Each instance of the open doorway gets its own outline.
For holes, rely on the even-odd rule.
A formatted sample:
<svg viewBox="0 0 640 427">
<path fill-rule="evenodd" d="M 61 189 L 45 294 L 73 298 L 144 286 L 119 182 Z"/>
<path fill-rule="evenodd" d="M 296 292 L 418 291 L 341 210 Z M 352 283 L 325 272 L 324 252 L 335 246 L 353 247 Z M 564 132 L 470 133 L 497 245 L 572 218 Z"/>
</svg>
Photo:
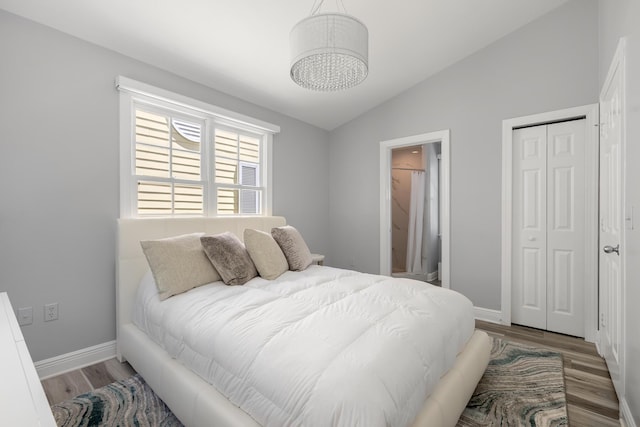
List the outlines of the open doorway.
<svg viewBox="0 0 640 427">
<path fill-rule="evenodd" d="M 391 156 L 391 211 L 392 235 L 391 240 L 392 276 L 411 278 L 439 285 L 441 280 L 441 251 L 440 232 L 439 197 L 440 178 L 439 180 L 441 143 L 437 142 L 413 146 L 393 148 Z"/>
<path fill-rule="evenodd" d="M 449 131 L 446 130 L 381 142 L 381 221 L 380 270 L 381 274 L 416 279 L 449 288 Z"/>
</svg>

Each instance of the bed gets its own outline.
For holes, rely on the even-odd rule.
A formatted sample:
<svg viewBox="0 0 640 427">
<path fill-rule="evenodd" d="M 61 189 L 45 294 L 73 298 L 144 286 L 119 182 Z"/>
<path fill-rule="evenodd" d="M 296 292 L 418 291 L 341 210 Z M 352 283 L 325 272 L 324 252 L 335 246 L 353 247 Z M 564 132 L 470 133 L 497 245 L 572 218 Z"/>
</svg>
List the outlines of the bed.
<svg viewBox="0 0 640 427">
<path fill-rule="evenodd" d="M 117 284 L 116 288 L 117 308 L 117 354 L 119 361 L 127 360 L 186 426 L 260 426 L 257 422 L 202 378 L 158 345 L 155 340 L 133 324 L 134 307 L 139 285 L 147 274 L 149 267 L 140 246 L 140 241 L 163 238 L 195 232 L 214 234 L 229 231 L 240 237 L 247 228 L 266 231 L 286 224 L 284 217 L 246 217 L 234 218 L 126 219 L 118 221 L 117 250 Z M 490 348 L 490 338 L 482 331 L 474 331 L 459 353 L 452 357 L 451 367 L 439 380 L 409 425 L 418 426 L 454 426 L 472 394 L 488 363 Z M 349 276 L 353 273 L 329 268 L 313 266 L 305 275 Z M 367 280 L 378 282 L 391 279 L 368 275 Z M 256 280 L 255 286 L 265 286 L 264 279 Z M 295 273 L 291 272 L 284 280 L 289 280 Z"/>
</svg>

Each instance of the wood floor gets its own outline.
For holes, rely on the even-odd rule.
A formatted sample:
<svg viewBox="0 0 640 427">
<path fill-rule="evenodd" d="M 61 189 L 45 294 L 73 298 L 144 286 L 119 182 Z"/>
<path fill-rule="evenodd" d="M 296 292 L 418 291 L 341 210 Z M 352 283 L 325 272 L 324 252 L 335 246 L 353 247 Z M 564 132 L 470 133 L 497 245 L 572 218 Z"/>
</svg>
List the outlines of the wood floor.
<svg viewBox="0 0 640 427">
<path fill-rule="evenodd" d="M 127 378 L 135 374 L 134 369 L 127 363 L 120 363 L 114 358 L 93 365 L 57 376 L 46 379 L 41 381 L 46 395 L 49 402 L 52 405 L 104 386 L 116 381 Z"/>
<path fill-rule="evenodd" d="M 565 382 L 568 407 L 569 423 L 570 427 L 595 427 L 620 426 L 618 400 L 604 360 L 598 355 L 595 345 L 586 342 L 582 339 L 540 330 L 515 325 L 505 326 L 476 320 L 476 327 L 487 332 L 492 336 L 536 347 L 543 347 L 562 353 L 563 357 Z"/>
<path fill-rule="evenodd" d="M 536 347 L 542 347 L 561 352 L 563 356 L 569 419 L 571 427 L 597 427 L 620 426 L 618 419 L 619 415 L 618 402 L 610 377 L 603 359 L 599 357 L 594 345 L 577 338 L 514 325 L 510 327 L 480 321 L 476 321 L 476 327 L 487 332 L 492 336 Z M 43 380 L 42 384 L 50 404 L 54 404 L 130 376 L 136 372 L 126 363 L 122 364 L 115 359 L 106 361 L 58 376 Z"/>
</svg>

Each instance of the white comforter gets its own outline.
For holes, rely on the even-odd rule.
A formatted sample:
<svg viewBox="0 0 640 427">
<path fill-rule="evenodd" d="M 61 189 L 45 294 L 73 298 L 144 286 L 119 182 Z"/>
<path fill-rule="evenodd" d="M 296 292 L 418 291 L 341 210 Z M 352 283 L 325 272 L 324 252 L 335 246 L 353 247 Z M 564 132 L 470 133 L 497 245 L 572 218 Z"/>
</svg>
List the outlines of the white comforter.
<svg viewBox="0 0 640 427">
<path fill-rule="evenodd" d="M 274 281 L 255 278 L 243 286 L 227 286 L 220 282 L 203 286 L 160 302 L 151 274 L 147 274 L 140 288 L 133 322 L 171 355 L 189 367 L 262 425 L 269 426 L 409 426 L 439 379 L 452 365 L 456 356 L 473 333 L 474 322 L 471 302 L 459 293 L 408 279 L 397 279 L 326 267 L 312 266 L 302 272 L 287 272 Z"/>
</svg>

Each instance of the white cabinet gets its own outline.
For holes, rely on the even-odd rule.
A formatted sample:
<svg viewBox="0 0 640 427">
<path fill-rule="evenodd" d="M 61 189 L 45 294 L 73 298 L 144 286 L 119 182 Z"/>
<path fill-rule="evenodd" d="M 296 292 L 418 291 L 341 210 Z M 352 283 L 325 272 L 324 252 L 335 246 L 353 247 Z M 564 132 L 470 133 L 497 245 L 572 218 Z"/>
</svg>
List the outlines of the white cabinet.
<svg viewBox="0 0 640 427">
<path fill-rule="evenodd" d="M 0 425 L 7 426 L 56 426 L 52 413 L 16 319 L 7 294 L 4 292 L 0 294 L 0 379 Z"/>
</svg>

